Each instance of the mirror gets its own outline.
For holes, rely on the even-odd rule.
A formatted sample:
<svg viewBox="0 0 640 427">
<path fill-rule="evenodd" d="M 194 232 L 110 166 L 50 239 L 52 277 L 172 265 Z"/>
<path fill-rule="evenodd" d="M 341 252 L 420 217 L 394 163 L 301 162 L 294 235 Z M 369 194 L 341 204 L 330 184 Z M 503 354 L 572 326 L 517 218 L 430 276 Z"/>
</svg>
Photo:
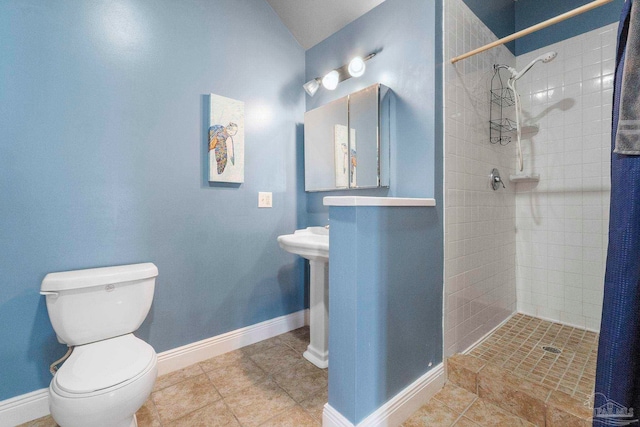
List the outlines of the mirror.
<svg viewBox="0 0 640 427">
<path fill-rule="evenodd" d="M 310 192 L 365 188 L 389 187 L 389 141 L 390 101 L 391 91 L 383 85 L 377 84 L 305 113 L 305 190 Z"/>
</svg>

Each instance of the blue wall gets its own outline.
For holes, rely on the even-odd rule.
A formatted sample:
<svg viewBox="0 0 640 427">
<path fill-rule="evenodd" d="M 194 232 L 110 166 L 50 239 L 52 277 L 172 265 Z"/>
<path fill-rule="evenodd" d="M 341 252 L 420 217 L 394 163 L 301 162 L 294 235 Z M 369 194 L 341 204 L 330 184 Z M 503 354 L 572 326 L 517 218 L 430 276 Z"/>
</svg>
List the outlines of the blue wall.
<svg viewBox="0 0 640 427">
<path fill-rule="evenodd" d="M 330 335 L 329 404 L 354 424 L 361 421 L 425 373 L 442 362 L 442 256 L 441 218 L 437 209 L 432 207 L 331 207 L 330 212 L 331 225 L 330 270 Z"/>
<path fill-rule="evenodd" d="M 152 311 L 137 334 L 161 351 L 303 309 L 303 262 L 279 249 L 275 237 L 297 228 L 297 209 L 305 210 L 300 164 L 303 111 L 304 53 L 266 2 L 253 0 L 173 0 L 88 1 L 7 0 L 0 2 L 0 244 L 3 250 L 0 262 L 0 400 L 47 386 L 51 378 L 47 366 L 66 351 L 56 340 L 38 287 L 47 272 L 150 261 L 157 264 L 160 272 Z M 206 180 L 205 95 L 211 92 L 246 101 L 246 176 L 242 186 L 210 186 Z M 257 209 L 257 191 L 273 191 L 273 209 Z"/>
<path fill-rule="evenodd" d="M 576 36 L 614 22 L 618 22 L 624 0 L 616 0 L 605 5 L 519 39 L 516 42 L 516 55 L 520 55 L 569 38 Z M 550 0 L 517 0 L 515 8 L 515 30 L 519 31 L 526 28 L 591 2 L 591 0 L 566 0 L 562 1 Z"/>
<path fill-rule="evenodd" d="M 388 0 L 306 52 L 306 81 L 311 80 L 347 63 L 356 55 L 362 56 L 382 48 L 380 53 L 368 62 L 365 75 L 342 82 L 335 91 L 319 90 L 314 97 L 306 97 L 306 107 L 307 111 L 376 83 L 383 83 L 394 91 L 396 103 L 395 119 L 392 130 L 390 189 L 368 190 L 353 190 L 347 194 L 407 197 L 433 197 L 436 184 L 435 132 L 436 90 L 436 56 L 441 49 L 434 43 L 435 25 L 435 2 L 430 0 Z M 341 192 L 307 193 L 307 225 L 327 224 L 328 209 L 322 205 L 322 198 L 327 195 L 346 194 Z"/>
</svg>

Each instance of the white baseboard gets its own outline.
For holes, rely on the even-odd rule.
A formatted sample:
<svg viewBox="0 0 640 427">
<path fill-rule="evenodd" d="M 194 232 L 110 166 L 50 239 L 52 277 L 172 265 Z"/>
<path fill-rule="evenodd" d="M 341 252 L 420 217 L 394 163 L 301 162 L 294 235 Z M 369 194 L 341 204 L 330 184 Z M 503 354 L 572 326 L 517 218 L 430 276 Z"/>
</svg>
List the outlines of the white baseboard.
<svg viewBox="0 0 640 427">
<path fill-rule="evenodd" d="M 0 427 L 13 427 L 26 422 L 45 416 L 49 414 L 48 396 L 48 388 L 44 388 L 35 391 L 11 398 L 0 402 Z"/>
<path fill-rule="evenodd" d="M 222 354 L 290 331 L 306 325 L 308 317 L 307 309 L 225 333 L 220 335 L 163 352 L 158 354 L 158 375 L 163 375 Z M 0 402 L 0 427 L 11 427 L 49 415 L 48 396 L 48 387 L 9 399 Z"/>
<path fill-rule="evenodd" d="M 253 325 L 232 331 L 170 350 L 158 354 L 158 375 L 163 375 L 211 358 L 299 328 L 305 325 L 308 310 L 302 310 L 291 314 L 272 319 Z"/>
<path fill-rule="evenodd" d="M 354 427 L 354 425 L 339 412 L 330 405 L 326 403 L 323 410 L 323 414 L 322 427 Z"/>
<path fill-rule="evenodd" d="M 444 386 L 445 378 L 444 368 L 442 363 L 441 363 L 419 378 L 362 421 L 356 427 L 394 427 L 401 424 L 423 405 Z M 330 405 L 327 403 L 324 408 L 323 415 L 323 427 L 355 427 L 352 423 Z"/>
</svg>

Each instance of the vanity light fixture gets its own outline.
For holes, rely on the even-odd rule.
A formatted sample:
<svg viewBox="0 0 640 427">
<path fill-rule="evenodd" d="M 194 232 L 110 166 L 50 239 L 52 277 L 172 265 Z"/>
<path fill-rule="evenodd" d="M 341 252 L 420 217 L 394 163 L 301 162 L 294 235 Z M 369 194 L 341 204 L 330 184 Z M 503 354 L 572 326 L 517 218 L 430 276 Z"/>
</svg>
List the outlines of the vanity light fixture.
<svg viewBox="0 0 640 427">
<path fill-rule="evenodd" d="M 315 95 L 321 85 L 328 90 L 335 90 L 339 83 L 352 77 L 359 77 L 363 75 L 366 69 L 366 65 L 365 62 L 377 55 L 375 52 L 363 57 L 358 56 L 352 59 L 349 63 L 331 71 L 323 77 L 318 77 L 309 81 L 303 85 L 304 90 L 311 96 Z"/>
</svg>

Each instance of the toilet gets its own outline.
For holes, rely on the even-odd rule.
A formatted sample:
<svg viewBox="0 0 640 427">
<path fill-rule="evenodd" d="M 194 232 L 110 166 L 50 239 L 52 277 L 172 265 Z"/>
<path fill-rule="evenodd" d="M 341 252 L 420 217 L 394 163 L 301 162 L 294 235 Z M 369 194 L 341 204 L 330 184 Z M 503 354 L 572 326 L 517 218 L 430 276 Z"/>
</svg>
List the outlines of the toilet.
<svg viewBox="0 0 640 427">
<path fill-rule="evenodd" d="M 153 263 L 138 264 L 53 273 L 47 274 L 42 283 L 40 294 L 45 295 L 48 314 L 59 341 L 74 349 L 55 374 L 49 387 L 49 406 L 52 417 L 62 427 L 137 427 L 135 413 L 149 397 L 157 376 L 157 357 L 153 347 L 133 335 L 145 319 L 151 307 L 158 270 Z"/>
</svg>

